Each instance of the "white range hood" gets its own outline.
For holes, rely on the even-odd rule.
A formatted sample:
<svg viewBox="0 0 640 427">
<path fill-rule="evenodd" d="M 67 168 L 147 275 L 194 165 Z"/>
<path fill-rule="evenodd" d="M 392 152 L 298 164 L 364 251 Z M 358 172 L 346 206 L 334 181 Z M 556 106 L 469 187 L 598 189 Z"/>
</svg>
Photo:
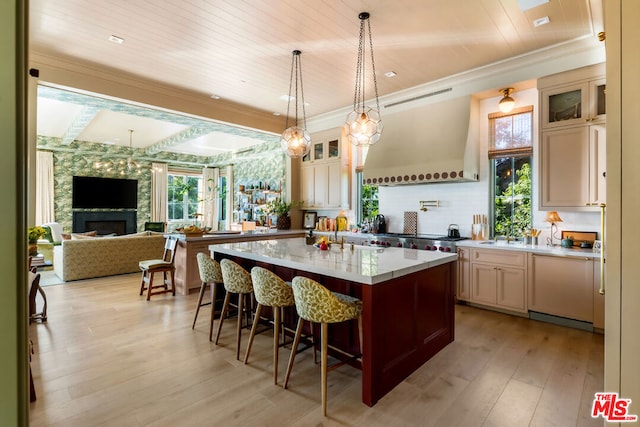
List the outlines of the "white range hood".
<svg viewBox="0 0 640 427">
<path fill-rule="evenodd" d="M 381 139 L 369 149 L 364 167 L 364 179 L 366 184 L 379 185 L 399 185 L 470 181 L 478 181 L 479 100 L 471 96 L 464 96 L 395 113 L 383 115 L 384 130 Z"/>
</svg>

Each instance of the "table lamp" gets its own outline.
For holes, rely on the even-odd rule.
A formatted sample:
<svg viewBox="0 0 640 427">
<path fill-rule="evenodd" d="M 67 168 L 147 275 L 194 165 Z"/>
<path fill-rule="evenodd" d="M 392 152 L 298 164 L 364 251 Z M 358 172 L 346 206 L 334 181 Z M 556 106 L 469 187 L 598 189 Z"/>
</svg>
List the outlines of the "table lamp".
<svg viewBox="0 0 640 427">
<path fill-rule="evenodd" d="M 556 223 L 561 222 L 562 222 L 562 220 L 559 216 L 557 211 L 549 211 L 546 216 L 544 221 L 547 222 L 551 223 L 550 237 L 547 239 L 548 245 L 553 246 L 554 246 L 553 241 L 554 237 L 557 232 L 557 227 Z"/>
</svg>

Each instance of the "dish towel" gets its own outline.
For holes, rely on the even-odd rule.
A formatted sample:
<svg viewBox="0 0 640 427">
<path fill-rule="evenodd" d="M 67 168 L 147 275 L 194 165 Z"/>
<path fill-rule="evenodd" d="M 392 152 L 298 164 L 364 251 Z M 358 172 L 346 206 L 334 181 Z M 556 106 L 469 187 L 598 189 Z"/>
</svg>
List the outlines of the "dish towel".
<svg viewBox="0 0 640 427">
<path fill-rule="evenodd" d="M 404 212 L 404 216 L 403 231 L 404 234 L 408 234 L 417 235 L 417 211 L 408 211 Z"/>
</svg>

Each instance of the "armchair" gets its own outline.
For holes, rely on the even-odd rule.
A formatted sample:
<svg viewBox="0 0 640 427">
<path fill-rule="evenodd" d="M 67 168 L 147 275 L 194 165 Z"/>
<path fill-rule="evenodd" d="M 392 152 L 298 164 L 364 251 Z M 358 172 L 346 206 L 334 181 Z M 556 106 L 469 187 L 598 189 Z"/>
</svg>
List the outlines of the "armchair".
<svg viewBox="0 0 640 427">
<path fill-rule="evenodd" d="M 46 233 L 37 243 L 38 247 L 38 252 L 43 255 L 45 262 L 49 262 L 53 263 L 53 247 L 61 244 L 62 240 L 62 227 L 59 223 L 55 222 L 44 224 L 41 226 L 45 229 Z"/>
</svg>

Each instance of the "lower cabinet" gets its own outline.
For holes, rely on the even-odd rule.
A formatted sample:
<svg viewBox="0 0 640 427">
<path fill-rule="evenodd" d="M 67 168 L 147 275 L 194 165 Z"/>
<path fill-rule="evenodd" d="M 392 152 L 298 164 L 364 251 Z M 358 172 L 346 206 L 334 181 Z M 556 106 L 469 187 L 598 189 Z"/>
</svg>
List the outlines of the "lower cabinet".
<svg viewBox="0 0 640 427">
<path fill-rule="evenodd" d="M 593 260 L 593 278 L 594 282 L 593 305 L 593 327 L 603 331 L 605 326 L 605 294 L 600 294 L 600 286 L 602 278 L 600 274 L 601 268 L 600 260 Z"/>
<path fill-rule="evenodd" d="M 457 300 L 466 301 L 470 300 L 470 248 L 457 247 L 457 252 L 458 256 L 457 263 L 456 294 Z"/>
<path fill-rule="evenodd" d="M 599 265 L 595 259 L 589 258 L 544 255 L 529 253 L 528 258 L 529 286 L 529 310 L 587 322 L 594 322 L 594 263 Z"/>
<path fill-rule="evenodd" d="M 471 249 L 471 284 L 470 301 L 476 303 L 524 313 L 527 313 L 527 292 L 526 257 L 525 252 L 490 250 L 483 250 Z"/>
<path fill-rule="evenodd" d="M 523 313 L 531 311 L 592 323 L 595 330 L 604 331 L 605 313 L 605 295 L 600 294 L 601 268 L 600 260 L 596 258 L 560 255 L 546 255 L 521 251 L 457 247 L 457 300 L 471 302 L 479 305 Z"/>
</svg>

